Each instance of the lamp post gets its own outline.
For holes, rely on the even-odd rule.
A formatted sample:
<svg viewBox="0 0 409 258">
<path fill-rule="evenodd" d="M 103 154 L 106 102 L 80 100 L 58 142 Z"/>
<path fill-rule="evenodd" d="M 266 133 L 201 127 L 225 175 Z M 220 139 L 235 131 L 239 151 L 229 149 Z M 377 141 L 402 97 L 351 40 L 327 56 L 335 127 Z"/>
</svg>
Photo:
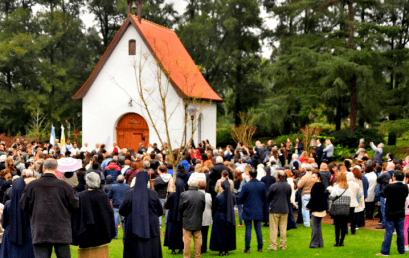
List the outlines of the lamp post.
<svg viewBox="0 0 409 258">
<path fill-rule="evenodd" d="M 197 111 L 195 108 L 189 108 L 188 112 L 191 118 L 192 128 L 192 139 L 193 141 L 194 133 L 194 118 Z"/>
</svg>

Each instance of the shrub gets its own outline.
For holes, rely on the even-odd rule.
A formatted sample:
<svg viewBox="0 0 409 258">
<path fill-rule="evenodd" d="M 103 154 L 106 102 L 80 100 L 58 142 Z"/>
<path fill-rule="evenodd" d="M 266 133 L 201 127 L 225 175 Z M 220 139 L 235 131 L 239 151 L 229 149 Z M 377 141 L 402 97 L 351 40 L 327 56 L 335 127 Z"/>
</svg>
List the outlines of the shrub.
<svg viewBox="0 0 409 258">
<path fill-rule="evenodd" d="M 351 131 L 347 129 L 342 130 L 331 133 L 331 136 L 334 137 L 333 142 L 334 145 L 341 145 L 345 147 L 353 149 L 357 149 L 359 142 L 360 139 L 364 138 L 366 147 L 369 147 L 369 142 L 373 142 L 377 145 L 378 143 L 383 142 L 383 135 L 379 133 L 377 129 L 374 129 L 358 128 L 354 131 Z"/>
<path fill-rule="evenodd" d="M 290 138 L 293 144 L 293 148 L 294 147 L 296 140 L 297 136 L 298 137 L 303 141 L 303 137 L 302 134 L 293 134 L 289 135 L 282 135 L 276 138 L 273 138 L 273 142 L 277 144 L 278 148 L 280 145 L 280 143 L 285 143 L 287 142 L 287 138 Z"/>
<path fill-rule="evenodd" d="M 343 146 L 339 144 L 335 146 L 334 147 L 334 156 L 335 160 L 341 160 L 348 159 L 352 159 L 353 156 L 355 152 L 354 149 L 351 149 L 347 147 L 343 147 Z"/>
<path fill-rule="evenodd" d="M 219 147 L 221 146 L 223 148 L 230 144 L 231 145 L 235 146 L 236 144 L 231 134 L 231 127 L 227 126 L 222 126 L 218 125 L 217 132 L 217 142 L 216 146 Z"/>
</svg>

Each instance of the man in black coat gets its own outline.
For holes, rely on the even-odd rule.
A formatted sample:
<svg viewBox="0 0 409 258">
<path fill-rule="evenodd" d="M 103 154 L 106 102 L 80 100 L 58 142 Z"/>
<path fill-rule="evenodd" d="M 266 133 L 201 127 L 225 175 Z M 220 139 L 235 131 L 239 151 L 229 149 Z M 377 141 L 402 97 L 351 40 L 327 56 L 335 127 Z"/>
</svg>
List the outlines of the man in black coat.
<svg viewBox="0 0 409 258">
<path fill-rule="evenodd" d="M 379 256 L 389 256 L 391 243 L 393 234 L 396 228 L 397 236 L 397 241 L 398 251 L 401 255 L 405 254 L 404 237 L 404 227 L 405 211 L 406 199 L 409 193 L 408 186 L 404 184 L 404 174 L 402 171 L 396 170 L 393 175 L 392 182 L 384 188 L 381 192 L 382 197 L 386 198 L 385 212 L 385 216 L 384 221 L 385 231 L 384 240 L 382 244 L 381 253 L 377 254 Z"/>
<path fill-rule="evenodd" d="M 210 176 L 209 174 L 210 182 L 210 194 L 212 195 L 212 199 L 213 201 L 216 195 L 215 188 L 215 187 L 217 180 L 219 180 L 223 171 L 223 170 L 230 171 L 230 169 L 226 166 L 223 163 L 223 158 L 220 156 L 219 155 L 216 159 L 216 164 L 211 168 L 210 169 Z M 229 178 L 232 179 L 232 173 L 229 173 Z"/>
<path fill-rule="evenodd" d="M 181 212 L 183 219 L 183 228 L 184 250 L 184 257 L 190 257 L 190 245 L 192 237 L 194 238 L 194 251 L 195 257 L 200 257 L 201 251 L 201 230 L 202 226 L 203 214 L 205 207 L 205 194 L 199 191 L 197 186 L 198 180 L 193 178 L 190 182 L 188 191 L 182 193 L 180 197 L 179 206 L 179 211 Z"/>
<path fill-rule="evenodd" d="M 322 146 L 321 141 L 322 140 L 318 139 L 316 141 L 317 146 L 316 144 L 315 150 L 317 154 L 318 158 L 318 162 L 320 163 L 323 153 L 323 151 L 324 147 Z M 318 165 L 320 165 L 319 163 Z"/>
<path fill-rule="evenodd" d="M 51 257 L 52 250 L 54 246 L 58 258 L 63 257 L 70 257 L 70 244 L 72 241 L 71 214 L 74 210 L 79 208 L 79 202 L 75 195 L 72 187 L 65 182 L 60 180 L 56 176 L 56 170 L 58 166 L 58 162 L 54 159 L 49 158 L 43 163 L 43 174 L 41 178 L 32 182 L 26 186 L 20 201 L 21 208 L 30 215 L 30 221 L 33 245 L 36 258 L 47 258 Z"/>
<path fill-rule="evenodd" d="M 280 246 L 281 250 L 285 250 L 287 248 L 286 243 L 286 233 L 287 227 L 288 215 L 290 211 L 291 186 L 287 183 L 286 178 L 286 173 L 282 170 L 277 171 L 277 182 L 271 185 L 268 192 L 267 198 L 267 202 L 270 203 L 270 247 L 267 249 L 270 250 L 277 251 L 277 234 L 278 228 L 280 231 Z"/>
</svg>

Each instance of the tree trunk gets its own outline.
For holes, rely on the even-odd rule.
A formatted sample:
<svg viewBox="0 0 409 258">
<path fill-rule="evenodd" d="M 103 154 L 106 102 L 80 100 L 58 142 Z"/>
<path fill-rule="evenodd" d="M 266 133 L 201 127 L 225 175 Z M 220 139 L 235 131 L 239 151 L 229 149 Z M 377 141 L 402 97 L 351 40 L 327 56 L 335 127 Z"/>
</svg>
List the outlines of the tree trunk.
<svg viewBox="0 0 409 258">
<path fill-rule="evenodd" d="M 343 100 L 339 99 L 338 101 L 338 105 L 336 109 L 335 123 L 336 127 L 336 131 L 342 130 L 341 129 L 341 117 L 342 119 L 341 114 L 341 101 Z"/>
<path fill-rule="evenodd" d="M 357 98 L 356 79 L 356 75 L 353 75 L 351 79 L 350 80 L 351 100 L 350 117 L 350 131 L 354 131 L 356 129 L 357 115 Z"/>
<path fill-rule="evenodd" d="M 357 99 L 356 78 L 356 74 L 353 74 L 350 80 L 351 101 L 350 116 L 350 130 L 353 131 L 356 129 L 357 115 Z M 353 0 L 350 0 L 348 6 L 349 16 L 348 14 L 349 22 L 349 48 L 354 50 L 354 46 L 352 42 L 353 37 L 354 29 L 352 22 L 354 21 L 353 10 Z"/>
</svg>

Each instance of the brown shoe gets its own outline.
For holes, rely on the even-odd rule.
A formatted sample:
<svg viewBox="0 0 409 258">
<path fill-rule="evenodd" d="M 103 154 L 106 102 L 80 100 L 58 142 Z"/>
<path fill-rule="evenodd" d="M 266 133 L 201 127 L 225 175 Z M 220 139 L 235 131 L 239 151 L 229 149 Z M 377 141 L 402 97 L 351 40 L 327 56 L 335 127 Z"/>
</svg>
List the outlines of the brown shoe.
<svg viewBox="0 0 409 258">
<path fill-rule="evenodd" d="M 242 253 L 250 254 L 250 251 L 249 250 L 246 250 L 242 251 Z"/>
<path fill-rule="evenodd" d="M 261 249 L 257 250 L 257 251 L 261 253 L 263 251 Z"/>
</svg>

